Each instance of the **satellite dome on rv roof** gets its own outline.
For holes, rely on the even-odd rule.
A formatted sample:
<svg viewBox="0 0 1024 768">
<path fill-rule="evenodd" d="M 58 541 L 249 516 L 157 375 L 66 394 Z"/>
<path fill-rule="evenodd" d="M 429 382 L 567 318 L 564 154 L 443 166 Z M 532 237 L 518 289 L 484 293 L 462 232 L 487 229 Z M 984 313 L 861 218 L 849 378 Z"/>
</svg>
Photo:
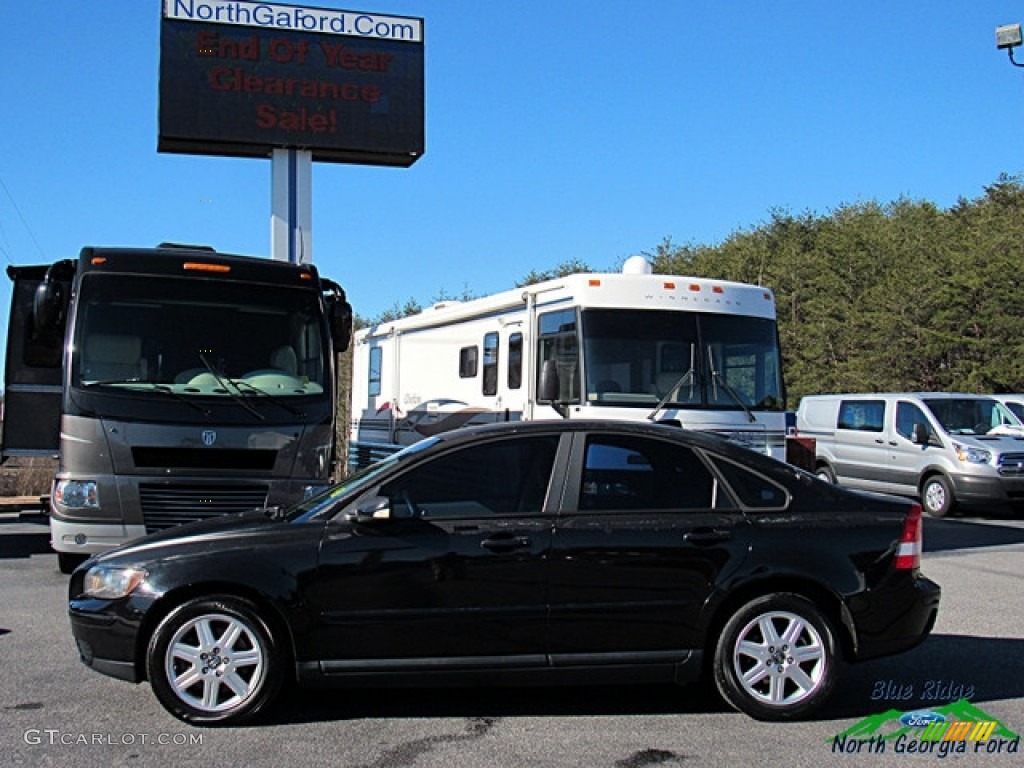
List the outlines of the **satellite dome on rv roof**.
<svg viewBox="0 0 1024 768">
<path fill-rule="evenodd" d="M 622 269 L 623 274 L 653 274 L 653 265 L 643 256 L 634 256 L 627 259 L 624 263 Z"/>
</svg>

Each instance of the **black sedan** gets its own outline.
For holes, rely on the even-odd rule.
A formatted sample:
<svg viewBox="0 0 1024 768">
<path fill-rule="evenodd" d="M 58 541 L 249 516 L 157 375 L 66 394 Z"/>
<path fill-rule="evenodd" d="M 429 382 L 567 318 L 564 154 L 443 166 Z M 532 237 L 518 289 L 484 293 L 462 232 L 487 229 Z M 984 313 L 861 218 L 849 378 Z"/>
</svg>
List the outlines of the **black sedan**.
<svg viewBox="0 0 1024 768">
<path fill-rule="evenodd" d="M 921 509 L 909 500 L 861 495 L 821 482 L 808 473 L 707 435 L 656 424 L 565 421 L 506 424 L 445 434 L 422 441 L 294 508 L 261 510 L 207 520 L 158 533 L 85 562 L 70 579 L 70 619 L 82 661 L 97 671 L 135 682 L 146 679 L 165 708 L 193 724 L 238 724 L 264 711 L 286 681 L 339 685 L 590 682 L 685 683 L 709 673 L 726 702 L 758 719 L 783 720 L 806 716 L 821 707 L 833 689 L 841 661 L 866 659 L 909 649 L 925 639 L 936 619 L 941 589 L 920 574 Z"/>
</svg>

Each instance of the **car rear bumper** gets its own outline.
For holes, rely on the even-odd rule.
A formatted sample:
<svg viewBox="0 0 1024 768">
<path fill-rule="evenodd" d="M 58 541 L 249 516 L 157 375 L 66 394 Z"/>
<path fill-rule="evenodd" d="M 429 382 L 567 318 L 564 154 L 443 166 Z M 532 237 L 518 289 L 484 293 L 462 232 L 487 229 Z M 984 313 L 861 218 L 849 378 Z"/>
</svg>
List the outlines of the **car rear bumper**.
<svg viewBox="0 0 1024 768">
<path fill-rule="evenodd" d="M 868 598 L 859 598 L 851 608 L 857 630 L 854 654 L 854 659 L 858 661 L 898 653 L 914 647 L 922 642 L 930 633 L 935 624 L 941 597 L 941 589 L 938 584 L 922 576 L 915 576 L 910 584 L 905 583 L 877 591 Z"/>
</svg>

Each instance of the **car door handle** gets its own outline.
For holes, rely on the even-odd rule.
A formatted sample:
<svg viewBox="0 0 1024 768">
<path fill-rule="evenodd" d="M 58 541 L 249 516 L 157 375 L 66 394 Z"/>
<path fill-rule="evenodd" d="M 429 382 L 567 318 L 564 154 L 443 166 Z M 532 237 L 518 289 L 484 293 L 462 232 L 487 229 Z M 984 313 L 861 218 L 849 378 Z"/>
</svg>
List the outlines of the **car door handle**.
<svg viewBox="0 0 1024 768">
<path fill-rule="evenodd" d="M 712 528 L 701 528 L 688 532 L 683 536 L 683 540 L 688 543 L 697 544 L 708 544 L 731 539 L 731 531 Z"/>
<path fill-rule="evenodd" d="M 532 543 L 530 538 L 525 536 L 496 536 L 491 538 L 486 539 L 481 542 L 481 547 L 494 552 L 506 552 L 521 549 L 528 548 Z"/>
</svg>

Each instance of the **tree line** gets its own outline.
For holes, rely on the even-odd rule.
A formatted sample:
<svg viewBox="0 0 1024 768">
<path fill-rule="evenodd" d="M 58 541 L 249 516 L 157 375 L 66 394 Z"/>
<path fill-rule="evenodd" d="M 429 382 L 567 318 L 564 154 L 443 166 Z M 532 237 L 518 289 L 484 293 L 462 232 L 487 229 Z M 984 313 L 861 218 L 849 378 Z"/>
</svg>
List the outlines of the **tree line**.
<svg viewBox="0 0 1024 768">
<path fill-rule="evenodd" d="M 1020 177 L 1002 175 L 976 199 L 962 199 L 945 211 L 931 202 L 902 198 L 884 205 L 875 201 L 840 206 L 826 214 L 773 209 L 765 223 L 733 233 L 718 245 L 676 244 L 669 238 L 645 253 L 657 273 L 706 277 L 757 284 L 770 288 L 775 294 L 789 406 L 795 408 L 802 395 L 835 392 L 899 391 L 1024 392 L 1024 345 L 1020 336 L 1024 317 L 1024 183 Z M 520 286 L 576 272 L 594 271 L 586 261 L 574 259 L 552 269 L 530 272 L 519 282 Z M 413 314 L 423 309 L 413 298 L 371 320 L 358 320 L 359 326 Z M 468 290 L 458 297 L 442 295 L 435 300 L 475 298 Z"/>
<path fill-rule="evenodd" d="M 711 277 L 759 284 L 771 288 L 776 298 L 784 368 L 791 408 L 805 394 L 852 391 L 954 391 L 984 393 L 1024 391 L 1024 346 L 1021 335 L 1024 304 L 1021 276 L 1024 265 L 1024 187 L 1020 178 L 1003 175 L 975 200 L 962 199 L 946 211 L 929 202 L 900 199 L 885 205 L 873 202 L 842 206 L 826 215 L 773 210 L 768 221 L 752 229 L 735 233 L 717 246 L 677 245 L 667 239 L 649 254 L 657 272 Z"/>
</svg>

